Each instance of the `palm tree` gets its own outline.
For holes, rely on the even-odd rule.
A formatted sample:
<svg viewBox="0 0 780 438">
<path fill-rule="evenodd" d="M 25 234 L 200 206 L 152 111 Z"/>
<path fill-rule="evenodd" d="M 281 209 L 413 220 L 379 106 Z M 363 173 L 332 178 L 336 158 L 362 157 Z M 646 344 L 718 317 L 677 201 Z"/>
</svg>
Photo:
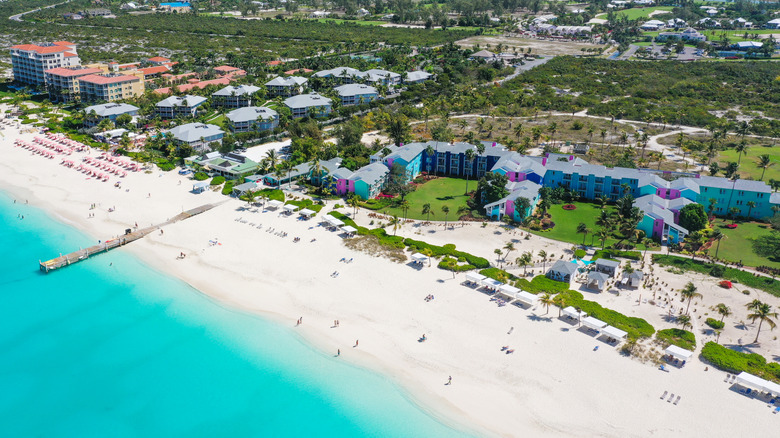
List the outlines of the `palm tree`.
<svg viewBox="0 0 780 438">
<path fill-rule="evenodd" d="M 681 325 L 683 330 L 688 326 L 692 327 L 691 322 L 691 317 L 687 315 L 681 315 L 676 318 L 676 320 L 677 324 Z"/>
<path fill-rule="evenodd" d="M 767 169 L 775 164 L 771 162 L 771 156 L 765 154 L 760 156 L 756 166 L 762 169 L 762 174 L 760 180 L 762 181 L 764 177 L 765 173 Z"/>
<path fill-rule="evenodd" d="M 397 216 L 395 215 L 394 214 L 390 220 L 389 225 L 392 225 L 393 233 L 394 237 L 395 236 L 397 231 L 401 226 L 401 222 Z"/>
<path fill-rule="evenodd" d="M 447 227 L 447 218 L 450 211 L 449 207 L 447 205 L 443 205 L 441 208 L 441 210 L 445 215 L 445 231 Z"/>
<path fill-rule="evenodd" d="M 513 132 L 516 136 L 518 140 L 519 141 L 523 135 L 525 131 L 525 130 L 522 124 L 517 124 L 513 130 Z"/>
<path fill-rule="evenodd" d="M 752 201 L 748 201 L 746 204 L 748 207 L 749 208 L 747 216 L 750 218 L 752 209 L 757 205 L 756 202 L 751 200 Z"/>
<path fill-rule="evenodd" d="M 494 255 L 495 253 L 497 257 L 497 262 L 499 265 L 500 268 L 501 266 L 502 260 L 501 255 L 502 257 L 503 252 L 500 248 L 496 248 L 494 251 Z"/>
<path fill-rule="evenodd" d="M 748 314 L 748 317 L 754 324 L 755 320 L 759 320 L 759 324 L 756 337 L 753 343 L 758 343 L 758 341 L 762 325 L 765 321 L 770 326 L 770 330 L 776 329 L 776 323 L 773 319 L 778 317 L 777 312 L 774 312 L 769 304 L 764 303 L 760 303 L 753 311 L 753 313 Z"/>
<path fill-rule="evenodd" d="M 431 168 L 433 168 L 434 172 L 434 176 L 435 174 L 435 159 L 436 161 L 435 151 L 431 145 L 429 144 L 426 149 L 426 154 L 429 158 L 429 173 L 431 172 Z"/>
<path fill-rule="evenodd" d="M 473 168 L 473 161 L 475 157 L 475 151 L 472 149 L 467 149 L 465 152 L 465 165 L 464 172 L 466 176 L 466 189 L 464 194 L 468 195 L 468 187 L 469 177 Z"/>
<path fill-rule="evenodd" d="M 319 157 L 314 156 L 310 163 L 310 180 L 312 177 L 316 177 L 318 182 L 318 186 L 322 186 L 322 180 L 321 176 L 322 170 L 322 166 Z"/>
<path fill-rule="evenodd" d="M 685 286 L 680 293 L 683 298 L 687 299 L 688 303 L 685 314 L 688 314 L 689 309 L 691 302 L 693 298 L 698 298 L 702 297 L 702 294 L 698 293 L 695 286 L 692 282 L 688 282 Z"/>
<path fill-rule="evenodd" d="M 431 265 L 431 259 L 433 255 L 433 250 L 430 248 L 426 247 L 420 252 L 423 254 L 427 257 L 428 257 L 429 264 L 429 268 Z"/>
<path fill-rule="evenodd" d="M 522 255 L 515 260 L 518 266 L 522 266 L 524 269 L 524 273 L 523 275 L 525 276 L 527 271 L 527 267 L 532 261 L 532 256 L 530 252 L 524 252 Z"/>
<path fill-rule="evenodd" d="M 351 207 L 353 207 L 353 218 L 357 213 L 357 209 L 359 205 L 359 198 L 357 195 L 353 194 L 347 198 L 347 204 Z"/>
<path fill-rule="evenodd" d="M 582 244 L 585 245 L 585 241 L 588 234 L 590 234 L 592 230 L 590 228 L 589 229 L 585 223 L 581 222 L 582 223 L 579 223 L 575 231 L 579 234 L 583 234 L 584 235 Z"/>
<path fill-rule="evenodd" d="M 601 227 L 596 233 L 597 239 L 601 242 L 602 246 L 602 250 L 604 250 L 606 241 L 608 240 L 610 236 L 610 232 L 605 228 Z"/>
<path fill-rule="evenodd" d="M 551 294 L 549 293 L 544 293 L 539 299 L 539 303 L 544 306 L 545 306 L 547 310 L 546 309 L 545 315 L 549 313 L 549 309 L 550 305 L 554 305 L 555 303 Z"/>
<path fill-rule="evenodd" d="M 738 161 L 737 165 L 741 164 L 741 158 L 742 154 L 747 155 L 747 145 L 744 139 L 744 138 L 735 146 L 735 150 L 738 154 Z"/>
<path fill-rule="evenodd" d="M 471 213 L 471 209 L 466 205 L 461 205 L 456 212 L 457 215 L 459 219 L 463 216 L 468 214 Z M 462 224 L 463 226 L 463 221 Z"/>
<path fill-rule="evenodd" d="M 430 203 L 425 203 L 424 205 L 423 203 L 421 214 L 427 215 L 427 220 L 429 221 L 431 213 L 432 215 L 433 213 Z"/>
<path fill-rule="evenodd" d="M 728 237 L 719 230 L 714 230 L 711 235 L 711 238 L 717 242 L 715 257 L 717 258 L 718 256 L 719 248 L 721 240 Z"/>
<path fill-rule="evenodd" d="M 266 154 L 265 158 L 269 164 L 270 167 L 273 168 L 275 167 L 279 160 L 279 158 L 276 152 L 276 150 L 272 149 L 268 150 Z"/>
<path fill-rule="evenodd" d="M 513 242 L 507 242 L 503 248 L 506 252 L 503 257 L 505 260 L 508 255 L 511 252 L 515 250 L 515 247 Z"/>
<path fill-rule="evenodd" d="M 715 310 L 722 316 L 721 321 L 722 322 L 724 321 L 725 317 L 730 316 L 732 313 L 731 309 L 725 304 L 724 303 L 720 303 L 716 305 Z"/>
<path fill-rule="evenodd" d="M 708 206 L 709 214 L 711 216 L 713 216 L 715 208 L 715 207 L 718 203 L 718 200 L 715 198 L 711 198 L 708 200 L 709 204 L 709 208 Z"/>
<path fill-rule="evenodd" d="M 543 263 L 543 271 L 546 271 L 546 267 L 547 255 L 546 251 L 542 250 L 541 249 L 538 253 L 538 256 L 542 259 Z"/>
</svg>

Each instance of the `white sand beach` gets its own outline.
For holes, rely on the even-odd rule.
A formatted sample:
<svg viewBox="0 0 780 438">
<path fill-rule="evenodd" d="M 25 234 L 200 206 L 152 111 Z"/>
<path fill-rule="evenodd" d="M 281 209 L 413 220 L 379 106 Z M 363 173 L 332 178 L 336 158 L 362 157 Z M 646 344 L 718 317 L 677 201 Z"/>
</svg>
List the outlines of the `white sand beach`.
<svg viewBox="0 0 780 438">
<path fill-rule="evenodd" d="M 346 249 L 342 237 L 319 226 L 317 217 L 305 222 L 208 191 L 198 195 L 191 193 L 192 181 L 173 172 L 137 172 L 101 183 L 59 163 L 62 158 L 48 159 L 13 145 L 19 135 L 29 141 L 34 137 L 5 127 L 0 144 L 0 188 L 47 211 L 93 236 L 96 242 L 122 233 L 127 228 L 161 222 L 187 209 L 211 202 L 227 201 L 209 212 L 166 227 L 125 248 L 155 267 L 182 279 L 221 303 L 268 317 L 292 326 L 302 317 L 298 332 L 324 354 L 333 355 L 340 349 L 339 359 L 377 370 L 399 383 L 420 405 L 445 422 L 488 436 L 517 436 L 638 437 L 684 435 L 693 436 L 772 435 L 780 425 L 780 415 L 773 415 L 764 402 L 741 395 L 724 382 L 725 374 L 693 358 L 684 368 L 661 372 L 656 365 L 621 356 L 615 348 L 558 318 L 558 309 L 499 307 L 486 295 L 461 284 L 466 276 L 428 267 L 417 268 Z M 450 229 L 405 225 L 398 234 L 437 244 L 456 243 L 459 249 L 489 258 L 510 239 L 518 239 L 512 259 L 524 251 L 546 250 L 560 256 L 572 246 L 535 236 L 528 241 L 497 226 L 453 225 Z M 737 314 L 727 320 L 745 319 L 745 303 L 757 297 L 777 307 L 779 299 L 754 291 L 751 296 L 718 288 L 712 278 L 664 273 L 662 278 L 677 290 L 692 278 L 704 296 L 693 314 L 698 347 L 704 344 L 702 313 L 721 319 L 707 308 L 719 302 L 727 302 Z M 585 292 L 586 297 L 628 315 L 644 317 L 658 329 L 675 327 L 663 319 L 668 311 L 636 300 L 647 290 L 619 294 Z M 720 343 L 752 342 L 756 328 L 748 323 L 747 330 L 727 329 L 721 336 Z M 764 328 L 761 346 L 752 348 L 770 358 L 780 350 L 776 333 Z M 665 390 L 681 397 L 678 404 L 659 399 Z M 361 211 L 355 220 L 368 226 L 368 215 Z M 511 355 L 501 351 L 502 345 L 515 350 Z M 330 200 L 320 215 L 334 208 Z M 67 158 L 79 162 L 82 153 Z M 428 302 L 423 299 L 431 293 L 436 298 Z M 41 254 L 43 260 L 58 254 Z M 99 256 L 87 263 L 101 263 Z M 417 342 L 424 333 L 428 341 Z"/>
</svg>

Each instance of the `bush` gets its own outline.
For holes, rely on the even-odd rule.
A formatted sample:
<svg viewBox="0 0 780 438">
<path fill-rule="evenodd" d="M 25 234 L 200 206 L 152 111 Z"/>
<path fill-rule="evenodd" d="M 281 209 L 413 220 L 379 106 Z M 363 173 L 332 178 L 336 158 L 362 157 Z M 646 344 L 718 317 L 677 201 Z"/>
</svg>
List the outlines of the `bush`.
<svg viewBox="0 0 780 438">
<path fill-rule="evenodd" d="M 170 171 L 174 169 L 175 165 L 167 160 L 165 159 L 158 159 L 155 163 L 161 171 Z"/>
<path fill-rule="evenodd" d="M 714 277 L 719 277 L 719 278 L 724 276 L 726 268 L 724 266 L 715 264 L 710 270 L 709 274 Z"/>
<path fill-rule="evenodd" d="M 763 290 L 780 298 L 780 281 L 767 277 L 761 276 L 757 276 L 751 273 L 728 267 L 724 267 L 723 274 L 721 278 L 742 284 L 746 286 Z M 681 257 L 659 254 L 653 254 L 653 261 L 664 266 L 670 266 L 681 269 L 711 275 L 714 266 L 722 266 L 717 264 L 708 263 L 698 260 L 693 260 Z"/>
<path fill-rule="evenodd" d="M 530 281 L 526 279 L 519 279 L 516 284 L 516 286 L 526 291 L 534 294 L 543 293 L 557 293 L 565 291 L 569 289 L 569 284 L 550 279 L 543 275 L 538 275 Z"/>
<path fill-rule="evenodd" d="M 203 181 L 207 179 L 208 179 L 208 175 L 206 173 L 202 172 L 196 172 L 193 176 L 194 179 L 198 181 Z"/>
<path fill-rule="evenodd" d="M 637 251 L 627 251 L 611 249 L 606 249 L 604 250 L 597 250 L 591 260 L 594 261 L 600 258 L 610 259 L 614 260 L 616 258 L 623 258 L 632 260 L 637 261 L 641 260 L 642 256 L 641 252 Z"/>
<path fill-rule="evenodd" d="M 767 364 L 766 359 L 762 356 L 755 353 L 745 353 L 739 352 L 729 349 L 714 342 L 707 342 L 701 352 L 701 357 L 717 368 L 728 372 L 739 373 L 743 371 L 756 375 L 765 379 L 774 381 L 780 383 L 780 364 L 774 363 Z"/>
<path fill-rule="evenodd" d="M 705 322 L 708 326 L 714 329 L 723 329 L 725 325 L 725 323 L 721 321 L 711 318 L 707 318 Z"/>
<path fill-rule="evenodd" d="M 345 224 L 353 227 L 357 229 L 357 235 L 372 235 L 378 238 L 380 244 L 394 248 L 403 249 L 405 246 L 402 237 L 388 235 L 383 228 L 369 229 L 365 227 L 358 226 L 353 220 L 343 213 L 335 211 L 331 211 L 329 214 L 345 223 Z"/>
<path fill-rule="evenodd" d="M 268 200 L 277 200 L 283 202 L 285 201 L 285 197 L 283 191 L 279 189 L 266 188 L 259 191 L 257 195 L 264 194 L 267 196 Z"/>
<path fill-rule="evenodd" d="M 451 271 L 457 272 L 461 272 L 476 269 L 473 265 L 469 264 L 461 265 L 458 264 L 458 260 L 452 257 L 446 256 L 437 264 L 438 268 Z"/>
<path fill-rule="evenodd" d="M 576 251 L 575 249 L 574 255 L 577 259 L 578 258 L 582 259 L 587 254 L 585 250 L 581 249 L 577 249 Z"/>
<path fill-rule="evenodd" d="M 498 281 L 511 281 L 515 282 L 520 279 L 512 274 L 498 268 L 491 267 L 483 270 L 479 271 L 480 274 Z"/>
<path fill-rule="evenodd" d="M 648 322 L 643 319 L 634 317 L 628 317 L 620 313 L 610 309 L 604 308 L 596 302 L 585 300 L 582 294 L 576 291 L 570 290 L 566 290 L 555 296 L 554 300 L 559 307 L 563 308 L 569 306 L 580 308 L 583 312 L 619 329 L 626 331 L 629 338 L 636 339 L 650 337 L 655 333 L 655 329 Z"/>
<path fill-rule="evenodd" d="M 231 180 L 230 180 L 225 183 L 225 184 L 221 192 L 224 195 L 228 195 L 228 196 L 232 194 L 233 188 L 235 184 L 235 181 Z"/>
<path fill-rule="evenodd" d="M 487 259 L 464 252 L 456 250 L 455 244 L 449 244 L 442 246 L 432 245 L 425 242 L 415 240 L 407 238 L 408 239 L 404 239 L 404 244 L 414 251 L 421 252 L 426 249 L 429 249 L 435 257 L 451 256 L 457 258 L 463 258 L 469 264 L 481 269 L 488 268 L 490 265 Z"/>
<path fill-rule="evenodd" d="M 669 329 L 659 330 L 656 335 L 656 338 L 664 344 L 664 349 L 670 345 L 675 345 L 681 348 L 693 351 L 696 345 L 695 336 L 692 332 L 675 328 Z"/>
<path fill-rule="evenodd" d="M 316 212 L 320 212 L 323 207 L 323 205 L 314 202 L 308 199 L 297 201 L 292 200 L 285 203 L 287 204 L 294 205 L 301 209 L 306 208 Z"/>
<path fill-rule="evenodd" d="M 221 176 L 217 176 L 213 178 L 210 183 L 211 186 L 216 186 L 220 185 L 226 181 L 225 177 Z"/>
</svg>

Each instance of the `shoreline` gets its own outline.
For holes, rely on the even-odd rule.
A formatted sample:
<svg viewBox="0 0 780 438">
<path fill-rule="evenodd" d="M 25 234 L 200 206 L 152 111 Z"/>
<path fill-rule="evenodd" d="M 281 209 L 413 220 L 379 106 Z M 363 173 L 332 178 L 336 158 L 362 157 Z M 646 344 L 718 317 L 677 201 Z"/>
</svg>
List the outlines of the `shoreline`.
<svg viewBox="0 0 780 438">
<path fill-rule="evenodd" d="M 622 357 L 617 352 L 558 319 L 554 307 L 548 315 L 543 307 L 524 310 L 509 306 L 500 309 L 483 294 L 459 284 L 465 277 L 431 267 L 416 269 L 345 248 L 340 237 L 317 226 L 318 220 L 302 221 L 269 212 L 248 212 L 243 201 L 231 200 L 213 210 L 165 228 L 165 234 L 154 233 L 128 246 L 131 253 L 153 269 L 181 280 L 221 306 L 291 325 L 302 315 L 305 321 L 297 330 L 304 342 L 323 354 L 341 349 L 344 361 L 374 371 L 393 382 L 417 407 L 445 424 L 453 422 L 468 433 L 514 436 L 518 434 L 584 436 L 648 436 L 660 433 L 690 433 L 717 428 L 725 433 L 743 432 L 747 422 L 736 424 L 730 418 L 751 418 L 750 429 L 769 432 L 777 426 L 760 409 L 762 404 L 730 392 L 722 381 L 725 373 L 709 370 L 698 359 L 670 374 L 659 372 L 655 367 Z M 189 180 L 170 173 L 132 174 L 122 180 L 122 189 L 84 178 L 82 174 L 15 147 L 7 136 L 2 142 L 6 160 L 0 164 L 0 186 L 13 196 L 28 197 L 36 206 L 90 236 L 105 239 L 138 221 L 139 225 L 160 222 L 184 209 L 227 198 L 210 190 L 198 196 L 188 192 Z M 485 256 L 511 236 L 494 227 L 469 226 L 452 230 L 404 226 L 398 234 L 435 244 L 456 243 L 459 249 Z M 607 297 L 606 306 L 633 316 L 642 316 L 658 328 L 668 328 L 654 309 L 635 305 L 629 296 Z M 572 245 L 536 237 L 519 241 L 520 251 L 549 247 L 558 257 Z M 657 400 L 664 389 L 684 395 L 679 407 Z M 733 413 L 729 418 L 709 418 L 708 413 L 728 403 Z M 86 219 L 89 204 L 99 203 L 94 219 Z M 508 356 L 498 349 L 507 344 L 518 351 Z M 269 228 L 288 232 L 286 239 L 265 231 Z M 355 261 L 349 264 L 337 261 L 346 254 Z M 427 304 L 422 298 L 431 293 L 437 298 Z M 429 337 L 427 343 L 416 342 L 423 332 Z M 368 219 L 364 211 L 355 218 L 361 223 Z M 179 252 L 188 253 L 185 260 L 174 259 Z M 210 239 L 218 239 L 221 245 L 208 246 Z M 343 327 L 329 328 L 337 318 Z M 448 375 L 453 376 L 453 385 L 445 385 Z M 335 269 L 341 273 L 337 278 L 329 277 Z M 263 230 L 248 225 L 263 223 Z M 332 209 L 332 201 L 320 215 Z M 360 348 L 351 348 L 357 338 Z M 603 347 L 594 353 L 593 344 Z M 105 210 L 118 206 L 112 214 Z"/>
</svg>

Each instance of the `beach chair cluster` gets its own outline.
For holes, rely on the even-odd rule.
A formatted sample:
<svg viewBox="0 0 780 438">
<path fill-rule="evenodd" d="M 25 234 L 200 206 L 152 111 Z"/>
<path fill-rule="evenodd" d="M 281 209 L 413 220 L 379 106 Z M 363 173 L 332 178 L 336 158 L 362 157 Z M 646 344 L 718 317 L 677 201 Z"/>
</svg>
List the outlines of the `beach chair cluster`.
<svg viewBox="0 0 780 438">
<path fill-rule="evenodd" d="M 89 147 L 83 143 L 67 138 L 64 134 L 60 133 L 50 133 L 45 136 L 47 140 L 49 140 L 64 147 L 80 152 L 86 151 Z"/>
<path fill-rule="evenodd" d="M 70 155 L 74 152 L 73 148 L 59 143 L 59 142 L 54 141 L 47 138 L 37 136 L 33 138 L 32 142 L 36 144 L 40 145 L 61 154 Z"/>
<path fill-rule="evenodd" d="M 94 158 L 90 157 L 83 157 L 83 163 L 79 165 L 76 169 L 89 176 L 105 182 L 111 177 L 111 174 L 123 177 L 127 176 L 127 171 L 117 167 L 101 162 Z"/>
<path fill-rule="evenodd" d="M 108 153 L 102 153 L 101 158 L 109 163 L 116 165 L 125 170 L 132 171 L 138 171 L 142 169 L 142 166 L 138 163 L 133 162 L 129 161 L 123 159 L 112 155 Z"/>
<path fill-rule="evenodd" d="M 30 151 L 35 154 L 40 155 L 46 158 L 53 159 L 56 155 L 50 151 L 22 140 L 18 139 L 14 141 L 14 145 Z"/>
<path fill-rule="evenodd" d="M 511 285 L 503 283 L 497 280 L 483 276 L 484 275 L 473 273 L 467 273 L 464 285 L 480 290 L 490 296 L 491 301 L 495 302 L 500 308 L 508 304 L 513 304 L 519 306 L 525 306 L 532 307 L 537 303 L 538 297 Z"/>
<path fill-rule="evenodd" d="M 682 396 L 678 395 L 676 397 L 674 393 L 669 394 L 669 390 L 668 391 L 664 391 L 663 395 L 659 398 L 663 401 L 664 400 L 668 403 L 672 403 L 673 405 L 677 405 L 680 401 Z M 668 398 L 667 399 L 667 393 L 668 394 Z"/>
</svg>

